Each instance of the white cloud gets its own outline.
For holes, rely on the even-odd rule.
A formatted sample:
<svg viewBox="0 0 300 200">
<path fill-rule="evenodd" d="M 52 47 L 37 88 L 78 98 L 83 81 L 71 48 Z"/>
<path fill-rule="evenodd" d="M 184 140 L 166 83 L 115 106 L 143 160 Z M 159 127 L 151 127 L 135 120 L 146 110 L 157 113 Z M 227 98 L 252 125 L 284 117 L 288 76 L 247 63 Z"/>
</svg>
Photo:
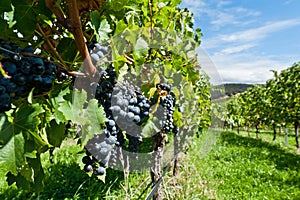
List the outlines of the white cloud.
<svg viewBox="0 0 300 200">
<path fill-rule="evenodd" d="M 220 12 L 216 14 L 214 15 L 216 15 L 215 19 L 210 22 L 213 26 L 220 27 L 224 25 L 225 24 L 236 24 L 238 23 L 235 19 L 234 15 L 228 13 Z"/>
<path fill-rule="evenodd" d="M 233 2 L 230 1 L 222 0 L 220 1 L 218 1 L 217 6 L 219 8 L 221 8 L 227 5 L 229 5 Z"/>
<path fill-rule="evenodd" d="M 181 7 L 187 7 L 194 13 L 196 18 L 198 17 L 202 18 L 204 16 L 208 16 L 210 22 L 212 26 L 210 28 L 213 30 L 219 30 L 219 29 L 228 25 L 245 25 L 250 23 L 254 21 L 250 20 L 250 22 L 247 18 L 252 16 L 256 16 L 260 15 L 260 12 L 242 7 L 228 7 L 232 4 L 232 1 L 220 0 L 209 1 L 199 0 L 183 0 L 181 5 L 183 6 Z"/>
<path fill-rule="evenodd" d="M 245 50 L 249 49 L 255 46 L 255 44 L 246 44 L 242 45 L 239 45 L 226 48 L 221 51 L 221 53 L 224 53 L 229 54 L 241 52 Z"/>
<path fill-rule="evenodd" d="M 252 54 L 234 54 L 230 55 L 219 53 L 215 53 L 214 55 L 210 55 L 209 58 L 213 64 L 204 67 L 204 71 L 211 66 L 213 66 L 213 70 L 218 71 L 214 73 L 219 75 L 222 82 L 230 82 L 255 83 L 263 83 L 267 80 L 272 78 L 273 73 L 269 70 L 281 70 L 291 66 L 297 59 L 300 59 L 300 55 L 288 56 L 284 56 L 283 54 L 281 58 L 276 57 L 266 56 L 259 56 Z M 199 57 L 199 61 L 202 66 L 208 63 L 201 61 L 201 57 Z M 201 53 L 201 50 L 196 50 Z"/>
<path fill-rule="evenodd" d="M 226 35 L 220 35 L 220 40 L 226 42 L 241 42 L 254 41 L 259 40 L 265 38 L 268 34 L 281 30 L 293 27 L 294 26 L 300 25 L 300 19 L 293 19 L 289 20 L 286 20 L 274 22 L 268 24 L 263 26 L 247 30 L 238 32 L 232 34 Z"/>
<path fill-rule="evenodd" d="M 274 33 L 281 31 L 286 30 L 300 26 L 300 18 L 289 19 L 270 22 L 264 22 L 258 18 L 262 13 L 256 10 L 250 9 L 240 6 L 232 6 L 237 4 L 226 0 L 213 0 L 209 1 L 199 0 L 183 0 L 182 6 L 189 8 L 195 15 L 196 21 L 204 18 L 210 26 L 206 27 L 211 35 L 204 35 L 201 46 L 201 48 L 197 49 L 199 62 L 203 69 L 211 78 L 212 84 L 219 84 L 223 82 L 262 83 L 273 77 L 273 73 L 269 70 L 281 70 L 291 66 L 295 62 L 300 61 L 300 55 L 288 55 L 283 52 L 279 55 L 271 55 L 267 53 L 258 53 L 260 45 Z M 211 53 L 209 57 L 203 49 Z M 286 3 L 292 3 L 293 0 L 286 0 Z M 255 51 L 248 51 L 252 48 L 253 50 L 255 46 Z"/>
<path fill-rule="evenodd" d="M 208 38 L 202 42 L 202 46 L 206 49 L 215 49 L 220 52 L 229 54 L 244 51 L 255 46 L 259 44 L 259 40 L 260 41 L 266 38 L 271 34 L 275 32 L 291 28 L 300 25 L 300 18 L 298 19 L 294 19 L 278 21 L 267 24 L 259 27 L 253 28 L 247 30 L 235 32 L 230 34 L 221 34 L 216 36 L 212 39 Z"/>
<path fill-rule="evenodd" d="M 196 15 L 199 16 L 203 14 L 204 12 L 205 14 L 205 9 L 207 6 L 207 4 L 202 0 L 183 0 L 181 4 L 182 7 L 185 7 L 190 8 L 188 9 Z"/>
</svg>

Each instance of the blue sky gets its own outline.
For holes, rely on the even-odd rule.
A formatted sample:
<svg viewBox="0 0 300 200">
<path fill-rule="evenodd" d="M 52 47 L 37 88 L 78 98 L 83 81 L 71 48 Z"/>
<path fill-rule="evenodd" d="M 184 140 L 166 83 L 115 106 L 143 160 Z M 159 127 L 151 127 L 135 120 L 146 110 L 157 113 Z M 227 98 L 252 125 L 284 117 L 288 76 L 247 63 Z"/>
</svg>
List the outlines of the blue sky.
<svg viewBox="0 0 300 200">
<path fill-rule="evenodd" d="M 205 71 L 213 77 L 211 78 L 224 82 L 263 83 L 272 77 L 270 70 L 275 70 L 279 71 L 288 67 L 294 63 L 300 61 L 300 0 L 238 0 L 232 1 L 228 0 L 183 0 L 180 7 L 186 7 L 194 13 L 195 23 L 195 28 L 201 28 L 203 34 L 201 46 L 198 50 L 199 56 L 199 61 Z M 218 80 L 218 73 L 220 77 Z"/>
</svg>

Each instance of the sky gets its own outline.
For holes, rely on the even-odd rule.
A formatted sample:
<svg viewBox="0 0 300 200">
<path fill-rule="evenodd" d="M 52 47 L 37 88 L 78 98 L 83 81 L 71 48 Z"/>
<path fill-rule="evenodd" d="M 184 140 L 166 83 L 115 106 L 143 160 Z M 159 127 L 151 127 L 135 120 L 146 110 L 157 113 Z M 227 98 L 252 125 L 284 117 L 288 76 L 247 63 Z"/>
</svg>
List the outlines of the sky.
<svg viewBox="0 0 300 200">
<path fill-rule="evenodd" d="M 198 59 L 202 67 L 212 78 L 212 82 L 233 83 L 263 83 L 274 76 L 270 70 L 280 71 L 287 68 L 300 61 L 300 0 L 216 0 L 182 0 L 181 7 L 185 7 L 194 13 L 195 22 L 195 28 L 201 28 L 203 35 L 201 39 L 201 46 L 197 49 L 198 55 Z"/>
</svg>

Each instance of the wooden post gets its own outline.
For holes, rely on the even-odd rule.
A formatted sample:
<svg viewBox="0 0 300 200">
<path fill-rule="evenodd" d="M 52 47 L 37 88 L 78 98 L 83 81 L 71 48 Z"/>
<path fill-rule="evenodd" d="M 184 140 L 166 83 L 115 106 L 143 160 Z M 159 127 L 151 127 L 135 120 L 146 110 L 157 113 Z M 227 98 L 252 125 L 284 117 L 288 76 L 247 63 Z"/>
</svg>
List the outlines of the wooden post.
<svg viewBox="0 0 300 200">
<path fill-rule="evenodd" d="M 163 155 L 165 143 L 165 135 L 163 131 L 161 131 L 153 136 L 152 137 L 152 150 L 153 148 L 152 157 L 150 171 L 152 182 L 153 186 L 158 182 L 162 174 L 162 165 Z M 153 196 L 153 200 L 162 200 L 163 198 L 163 193 L 161 185 L 159 185 Z"/>
</svg>

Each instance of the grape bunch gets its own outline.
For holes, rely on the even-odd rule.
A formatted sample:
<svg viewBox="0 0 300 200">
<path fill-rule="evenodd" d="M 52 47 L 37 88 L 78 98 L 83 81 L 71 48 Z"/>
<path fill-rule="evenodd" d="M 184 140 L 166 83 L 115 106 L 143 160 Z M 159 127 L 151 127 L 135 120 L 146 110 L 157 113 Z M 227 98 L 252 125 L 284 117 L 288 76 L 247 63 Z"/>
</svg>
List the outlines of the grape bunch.
<svg viewBox="0 0 300 200">
<path fill-rule="evenodd" d="M 110 109 L 118 126 L 122 131 L 126 131 L 126 137 L 129 141 L 128 149 L 127 150 L 131 152 L 137 152 L 138 146 L 142 141 L 142 129 L 141 125 L 148 120 L 149 116 L 149 112 L 151 112 L 150 103 L 146 97 L 142 93 L 139 87 L 135 87 L 129 82 L 123 82 L 117 84 L 114 89 L 112 97 L 112 104 Z M 122 140 L 120 135 L 119 139 L 121 144 L 124 144 L 124 140 Z"/>
<path fill-rule="evenodd" d="M 108 165 L 111 167 L 115 166 L 118 157 L 117 146 L 132 152 L 137 152 L 138 146 L 142 141 L 142 134 L 141 125 L 149 118 L 150 106 L 148 99 L 144 96 L 138 87 L 134 87 L 129 81 L 117 82 L 116 72 L 111 64 L 107 65 L 105 70 L 103 70 L 100 61 L 105 60 L 108 52 L 109 48 L 102 46 L 98 43 L 94 44 L 88 43 L 88 46 L 93 63 L 97 68 L 101 75 L 99 81 L 91 83 L 89 87 L 95 87 L 95 97 L 100 105 L 103 107 L 106 115 L 105 128 L 101 134 L 97 134 L 91 139 L 87 143 L 85 147 L 86 151 L 86 155 L 82 160 L 85 165 L 84 170 L 87 172 L 92 172 L 96 175 L 102 175 Z M 129 142 L 128 146 L 126 146 L 126 138 Z"/>
<path fill-rule="evenodd" d="M 49 61 L 45 61 L 41 58 L 34 54 L 34 49 L 30 46 L 22 48 L 15 44 L 10 43 L 0 40 L 0 53 L 3 57 L 0 63 L 0 113 L 7 111 L 11 109 L 11 101 L 28 95 L 32 88 L 35 88 L 34 92 L 37 94 L 44 92 L 49 91 L 58 73 L 57 67 L 54 63 Z"/>
<path fill-rule="evenodd" d="M 134 156 L 129 158 L 137 159 L 138 148 L 142 141 L 143 136 L 142 131 L 142 127 L 149 118 L 151 111 L 151 106 L 159 102 L 159 106 L 154 114 L 159 120 L 158 126 L 166 133 L 172 132 L 176 134 L 178 130 L 174 124 L 173 115 L 175 108 L 176 97 L 172 92 L 171 85 L 163 83 L 155 85 L 159 95 L 155 97 L 151 97 L 149 101 L 140 88 L 134 85 L 129 78 L 125 79 L 121 82 L 117 82 L 117 75 L 112 64 L 108 62 L 105 63 L 109 48 L 96 43 L 97 44 L 88 43 L 88 46 L 92 61 L 100 73 L 100 77 L 99 81 L 88 84 L 95 92 L 94 98 L 98 100 L 98 102 L 104 109 L 106 115 L 105 126 L 103 132 L 99 134 L 95 134 L 93 138 L 88 141 L 85 147 L 86 153 L 82 160 L 85 172 L 91 172 L 96 175 L 103 175 L 108 166 L 113 167 L 116 165 L 117 159 L 120 155 L 118 150 L 123 148 L 123 157 L 125 152 L 132 152 L 127 156 Z M 103 66 L 105 66 L 105 70 L 103 70 Z"/>
<path fill-rule="evenodd" d="M 103 107 L 106 114 L 105 128 L 101 134 L 95 134 L 93 138 L 89 140 L 85 146 L 87 156 L 83 157 L 82 162 L 85 164 L 84 169 L 87 172 L 92 172 L 96 175 L 103 175 L 107 166 L 111 156 L 115 152 L 114 147 L 120 144 L 117 140 L 118 131 L 120 131 L 117 126 L 111 111 L 110 112 L 111 102 L 111 98 L 114 86 L 116 82 L 116 75 L 115 70 L 109 67 L 101 73 L 99 82 L 94 82 L 90 83 L 90 87 L 95 87 L 95 97 L 98 101 L 99 104 Z"/>
<path fill-rule="evenodd" d="M 173 116 L 173 114 L 175 110 L 176 98 L 173 92 L 171 92 L 171 85 L 169 85 L 164 83 L 162 84 L 157 84 L 156 87 L 159 92 L 160 90 L 160 102 L 159 102 L 162 107 L 158 113 L 161 113 L 156 115 L 158 115 L 160 120 L 159 123 L 161 129 L 166 133 L 172 132 L 174 133 L 178 133 L 177 126 L 174 125 Z"/>
<path fill-rule="evenodd" d="M 136 152 L 138 150 L 138 146 L 142 140 L 142 135 L 141 124 L 149 118 L 150 105 L 146 97 L 142 94 L 138 88 L 134 88 L 131 84 L 125 82 L 114 84 L 114 79 L 115 73 L 110 69 L 106 69 L 107 75 L 101 79 L 97 85 L 96 94 L 96 98 L 98 101 L 104 108 L 106 115 L 105 128 L 101 134 L 97 134 L 91 139 L 87 143 L 85 147 L 87 155 L 82 160 L 85 165 L 84 169 L 87 173 L 92 171 L 96 175 L 101 175 L 104 173 L 104 169 L 108 166 L 112 167 L 116 165 L 118 156 L 116 147 L 121 147 L 132 152 Z M 126 132 L 126 137 L 129 141 L 128 148 L 124 145 L 126 140 L 122 132 Z"/>
<path fill-rule="evenodd" d="M 109 53 L 109 49 L 108 46 L 105 46 L 98 43 L 93 43 L 89 42 L 87 44 L 91 58 L 92 62 L 95 65 L 93 66 L 99 67 L 99 65 L 100 65 L 107 62 L 107 61 L 111 60 Z M 98 62 L 101 61 L 103 62 Z"/>
</svg>

